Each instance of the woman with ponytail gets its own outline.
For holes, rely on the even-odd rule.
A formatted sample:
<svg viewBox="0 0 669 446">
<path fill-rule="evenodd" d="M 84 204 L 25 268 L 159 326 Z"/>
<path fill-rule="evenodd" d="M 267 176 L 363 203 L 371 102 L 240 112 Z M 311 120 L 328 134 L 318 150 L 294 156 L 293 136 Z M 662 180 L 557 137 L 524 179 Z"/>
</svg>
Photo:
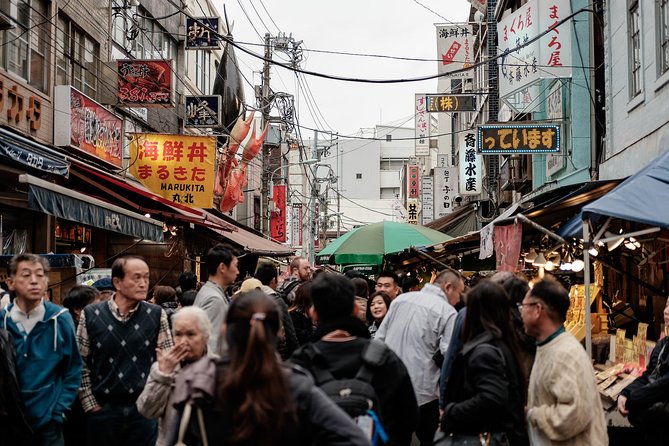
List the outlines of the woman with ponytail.
<svg viewBox="0 0 669 446">
<path fill-rule="evenodd" d="M 257 289 L 240 295 L 230 305 L 223 330 L 229 349 L 222 359 L 203 358 L 177 377 L 173 402 L 180 414 L 172 428 L 172 441 L 168 443 L 183 446 L 232 445 L 247 446 L 313 445 L 369 445 L 363 432 L 347 414 L 330 401 L 305 373 L 281 363 L 276 351 L 277 336 L 280 326 L 280 311 L 274 300 Z"/>
</svg>

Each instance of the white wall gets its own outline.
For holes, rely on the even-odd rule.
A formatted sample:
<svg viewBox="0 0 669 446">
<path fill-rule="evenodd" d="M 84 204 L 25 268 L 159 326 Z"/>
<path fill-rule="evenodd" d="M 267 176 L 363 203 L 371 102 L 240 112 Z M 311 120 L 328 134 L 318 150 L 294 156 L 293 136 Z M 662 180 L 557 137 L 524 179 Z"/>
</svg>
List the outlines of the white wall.
<svg viewBox="0 0 669 446">
<path fill-rule="evenodd" d="M 599 175 L 601 179 L 621 178 L 635 173 L 645 166 L 662 152 L 669 148 L 669 72 L 658 76 L 658 16 L 655 1 L 638 1 L 641 9 L 642 94 L 630 100 L 629 88 L 628 21 L 627 1 L 606 1 L 605 27 L 607 98 L 607 123 L 606 161 L 599 166 Z"/>
</svg>

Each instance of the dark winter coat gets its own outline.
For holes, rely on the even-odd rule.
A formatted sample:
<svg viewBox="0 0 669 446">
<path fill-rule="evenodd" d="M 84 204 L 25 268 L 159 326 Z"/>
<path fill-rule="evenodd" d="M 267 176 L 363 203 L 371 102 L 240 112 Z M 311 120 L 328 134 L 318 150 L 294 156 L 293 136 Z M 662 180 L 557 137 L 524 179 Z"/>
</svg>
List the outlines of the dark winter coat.
<svg viewBox="0 0 669 446">
<path fill-rule="evenodd" d="M 0 328 L 0 435 L 2 438 L 0 444 L 17 444 L 28 444 L 32 435 L 32 431 L 25 416 L 23 405 L 16 374 L 15 359 L 15 353 L 12 340 L 7 331 Z"/>
<path fill-rule="evenodd" d="M 520 375 L 515 358 L 504 342 L 494 338 L 489 332 L 484 332 L 472 340 L 464 344 L 461 351 L 456 357 L 451 374 L 446 387 L 444 415 L 442 419 L 442 429 L 447 433 L 476 434 L 483 432 L 506 433 L 511 445 L 529 445 L 524 418 L 524 400 Z"/>
<path fill-rule="evenodd" d="M 669 402 L 669 337 L 665 337 L 657 343 L 651 354 L 651 356 L 648 366 L 643 374 L 621 391 L 621 395 L 627 397 L 626 405 L 626 409 L 630 411 L 630 417 L 634 418 L 634 414 L 647 409 L 657 402 Z M 651 383 L 651 375 L 656 368 L 659 362 L 658 376 Z M 664 348 L 661 358 L 660 353 Z"/>
</svg>

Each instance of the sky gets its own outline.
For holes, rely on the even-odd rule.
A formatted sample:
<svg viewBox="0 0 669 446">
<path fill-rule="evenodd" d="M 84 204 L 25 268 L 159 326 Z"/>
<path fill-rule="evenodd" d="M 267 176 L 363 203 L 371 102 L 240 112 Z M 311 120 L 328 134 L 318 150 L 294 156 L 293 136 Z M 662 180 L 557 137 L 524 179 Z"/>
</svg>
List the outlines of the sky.
<svg viewBox="0 0 669 446">
<path fill-rule="evenodd" d="M 213 0 L 223 18 L 223 3 L 229 20 L 234 23 L 232 31 L 235 41 L 257 54 L 262 54 L 265 50 L 260 46 L 267 31 L 274 37 L 280 31 L 302 42 L 304 58 L 301 69 L 349 78 L 388 79 L 404 79 L 437 74 L 436 23 L 465 22 L 471 5 L 465 0 L 266 0 Z M 344 135 L 359 135 L 362 128 L 368 129 L 380 124 L 413 127 L 414 93 L 436 93 L 437 80 L 387 84 L 372 84 L 323 79 L 308 75 L 300 76 L 300 84 L 294 72 L 274 65 L 271 72 L 270 85 L 273 91 L 293 94 L 296 98 L 298 121 L 304 138 L 310 138 L 314 133 L 306 128 L 314 128 Z M 239 65 L 243 75 L 254 85 L 260 85 L 261 60 L 236 50 Z M 432 59 L 428 61 L 395 60 L 363 56 L 350 56 L 319 53 L 311 50 L 318 50 L 424 59 Z M 246 84 L 246 103 L 254 105 L 255 97 L 251 86 Z M 273 58 L 286 61 L 286 56 L 276 52 Z"/>
</svg>

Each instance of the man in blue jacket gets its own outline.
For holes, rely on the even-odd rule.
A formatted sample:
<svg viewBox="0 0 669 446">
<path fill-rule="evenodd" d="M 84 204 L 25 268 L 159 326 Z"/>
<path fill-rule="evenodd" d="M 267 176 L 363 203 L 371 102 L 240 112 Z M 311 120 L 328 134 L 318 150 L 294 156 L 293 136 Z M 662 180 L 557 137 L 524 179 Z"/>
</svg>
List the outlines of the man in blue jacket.
<svg viewBox="0 0 669 446">
<path fill-rule="evenodd" d="M 21 254 L 12 258 L 9 263 L 7 284 L 16 297 L 13 303 L 0 312 L 0 325 L 12 335 L 16 354 L 16 366 L 19 385 L 26 416 L 34 432 L 34 437 L 31 446 L 64 446 L 61 426 L 63 421 L 64 412 L 68 410 L 76 397 L 81 379 L 82 361 L 78 350 L 73 320 L 67 310 L 43 299 L 47 289 L 49 265 L 45 259 L 33 254 Z"/>
</svg>

